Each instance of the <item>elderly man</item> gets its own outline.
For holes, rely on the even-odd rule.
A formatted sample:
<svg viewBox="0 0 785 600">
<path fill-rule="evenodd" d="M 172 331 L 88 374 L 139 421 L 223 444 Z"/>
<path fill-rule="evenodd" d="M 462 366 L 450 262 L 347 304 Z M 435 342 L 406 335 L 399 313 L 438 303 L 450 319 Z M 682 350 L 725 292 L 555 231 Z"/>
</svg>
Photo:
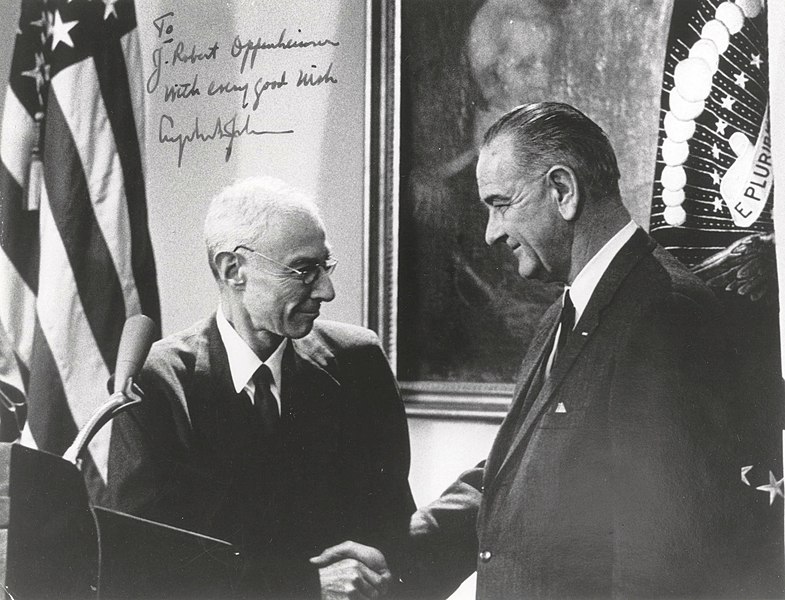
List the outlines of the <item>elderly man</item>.
<svg viewBox="0 0 785 600">
<path fill-rule="evenodd" d="M 733 443 L 733 410 L 726 394 L 729 375 L 717 304 L 710 290 L 632 222 L 619 197 L 617 159 L 603 131 L 582 113 L 562 103 L 539 103 L 516 108 L 494 124 L 484 138 L 477 167 L 479 193 L 488 210 L 486 243 L 507 245 L 517 259 L 520 276 L 564 283 L 567 290 L 545 315 L 523 362 L 512 405 L 485 463 L 463 474 L 436 502 L 414 514 L 409 548 L 391 564 L 420 598 L 446 593 L 476 568 L 478 598 L 508 600 L 512 598 L 757 596 L 753 566 L 738 535 L 745 511 L 733 503 L 742 488 Z M 373 564 L 379 557 L 349 543 L 325 551 L 316 564 L 351 555 Z"/>
<path fill-rule="evenodd" d="M 317 570 L 307 558 L 348 537 L 383 549 L 405 527 L 414 508 L 408 483 L 409 453 L 407 424 L 397 386 L 376 336 L 365 328 L 317 320 L 321 305 L 336 296 L 330 276 L 335 266 L 316 205 L 277 179 L 254 178 L 230 186 L 213 199 L 204 224 L 208 260 L 219 289 L 220 303 L 214 315 L 154 344 L 139 379 L 145 401 L 114 422 L 106 504 L 112 508 L 231 541 L 244 550 L 243 589 L 267 597 L 315 597 L 336 598 L 345 593 L 370 598 L 386 588 L 390 573 L 376 572 L 351 559 Z"/>
</svg>

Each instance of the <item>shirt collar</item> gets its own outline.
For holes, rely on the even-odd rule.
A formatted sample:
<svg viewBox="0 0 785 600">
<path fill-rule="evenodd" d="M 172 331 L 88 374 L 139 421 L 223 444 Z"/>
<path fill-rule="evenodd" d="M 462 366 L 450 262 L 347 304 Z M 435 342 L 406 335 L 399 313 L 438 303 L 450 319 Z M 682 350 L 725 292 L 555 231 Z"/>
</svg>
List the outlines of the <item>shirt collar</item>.
<svg viewBox="0 0 785 600">
<path fill-rule="evenodd" d="M 575 308 L 575 323 L 578 323 L 597 285 L 615 256 L 633 235 L 638 226 L 631 220 L 611 238 L 606 243 L 589 261 L 576 276 L 571 286 L 568 286 L 570 297 Z"/>
<path fill-rule="evenodd" d="M 266 361 L 262 361 L 241 337 L 226 318 L 220 305 L 216 314 L 216 322 L 222 342 L 226 350 L 234 389 L 238 393 L 247 387 L 253 375 L 261 364 L 265 364 L 270 368 L 273 378 L 272 389 L 280 394 L 282 362 L 287 340 L 286 337 Z"/>
</svg>

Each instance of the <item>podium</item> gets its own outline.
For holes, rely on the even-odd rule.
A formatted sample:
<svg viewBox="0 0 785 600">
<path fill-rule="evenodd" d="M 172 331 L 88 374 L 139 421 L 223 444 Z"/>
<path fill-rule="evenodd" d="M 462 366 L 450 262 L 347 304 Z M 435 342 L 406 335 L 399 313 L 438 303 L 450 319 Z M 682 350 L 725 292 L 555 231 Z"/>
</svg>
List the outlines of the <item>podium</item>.
<svg viewBox="0 0 785 600">
<path fill-rule="evenodd" d="M 228 542 L 103 508 L 90 506 L 82 476 L 74 465 L 60 457 L 14 444 L 2 443 L 0 447 L 0 578 L 6 598 L 18 600 L 54 598 L 59 599 L 232 598 L 240 569 L 241 553 Z"/>
</svg>

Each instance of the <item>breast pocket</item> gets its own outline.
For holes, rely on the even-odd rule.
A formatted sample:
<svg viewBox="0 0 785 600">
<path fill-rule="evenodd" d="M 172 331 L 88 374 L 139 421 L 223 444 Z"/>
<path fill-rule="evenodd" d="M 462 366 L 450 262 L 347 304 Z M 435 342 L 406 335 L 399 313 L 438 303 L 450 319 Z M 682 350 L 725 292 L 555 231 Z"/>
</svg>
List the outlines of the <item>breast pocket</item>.
<svg viewBox="0 0 785 600">
<path fill-rule="evenodd" d="M 549 404 L 544 410 L 537 425 L 537 429 L 569 429 L 587 426 L 587 410 L 585 406 L 571 406 L 569 402 L 559 401 L 558 400 Z"/>
</svg>

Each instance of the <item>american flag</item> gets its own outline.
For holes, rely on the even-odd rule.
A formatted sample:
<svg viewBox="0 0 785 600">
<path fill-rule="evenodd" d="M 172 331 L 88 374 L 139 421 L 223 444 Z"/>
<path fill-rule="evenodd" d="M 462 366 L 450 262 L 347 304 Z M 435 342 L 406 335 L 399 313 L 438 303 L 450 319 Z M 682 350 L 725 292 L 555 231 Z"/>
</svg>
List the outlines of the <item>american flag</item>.
<svg viewBox="0 0 785 600">
<path fill-rule="evenodd" d="M 16 407 L 16 421 L 22 422 L 26 398 L 26 421 L 21 437 L 22 443 L 62 455 L 94 409 L 107 398 L 106 383 L 114 367 L 124 319 L 140 312 L 161 323 L 154 259 L 148 230 L 143 168 L 143 82 L 134 4 L 131 0 L 23 0 L 0 132 L 0 354 L 0 397 L 5 407 Z M 83 469 L 92 495 L 99 494 L 106 479 L 110 429 L 108 425 L 92 442 Z M 6 411 L 4 431 L 11 427 Z"/>
</svg>

